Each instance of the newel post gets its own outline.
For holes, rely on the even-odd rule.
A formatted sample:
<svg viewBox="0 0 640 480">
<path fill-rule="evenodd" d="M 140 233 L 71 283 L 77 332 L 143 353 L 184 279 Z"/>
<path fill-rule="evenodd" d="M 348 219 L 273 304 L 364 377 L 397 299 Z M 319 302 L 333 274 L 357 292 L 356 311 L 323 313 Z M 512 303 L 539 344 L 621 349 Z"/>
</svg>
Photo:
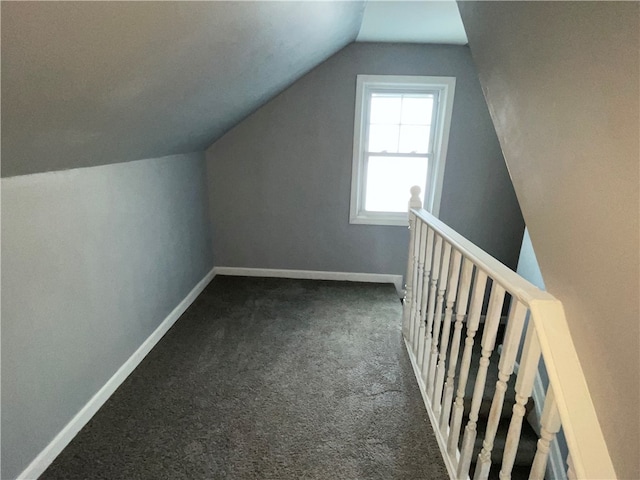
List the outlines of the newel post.
<svg viewBox="0 0 640 480">
<path fill-rule="evenodd" d="M 415 216 L 411 213 L 411 209 L 417 209 L 422 208 L 422 202 L 419 196 L 421 190 L 419 186 L 413 186 L 410 190 L 411 196 L 408 203 L 410 239 L 408 257 L 408 264 L 405 279 L 405 293 L 403 301 L 404 310 L 403 311 L 403 330 L 406 338 L 409 339 L 410 325 L 412 320 L 411 315 L 411 310 L 413 302 L 412 281 L 417 262 L 415 240 L 415 231 L 416 221 Z"/>
<path fill-rule="evenodd" d="M 421 189 L 419 186 L 415 185 L 410 188 L 411 196 L 408 205 L 409 211 L 412 209 L 421 209 L 423 206 L 422 201 L 420 197 Z"/>
</svg>

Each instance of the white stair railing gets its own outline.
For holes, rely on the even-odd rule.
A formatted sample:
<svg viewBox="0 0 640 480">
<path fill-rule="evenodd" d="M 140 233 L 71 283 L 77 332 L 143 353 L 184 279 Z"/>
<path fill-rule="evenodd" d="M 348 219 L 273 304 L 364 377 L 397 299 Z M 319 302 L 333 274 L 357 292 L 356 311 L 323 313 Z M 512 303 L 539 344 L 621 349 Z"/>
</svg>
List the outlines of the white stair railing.
<svg viewBox="0 0 640 480">
<path fill-rule="evenodd" d="M 550 447 L 560 429 L 564 432 L 569 453 L 565 467 L 569 479 L 612 479 L 616 477 L 566 321 L 561 302 L 548 293 L 537 288 L 420 207 L 419 187 L 412 187 L 409 216 L 410 240 L 403 319 L 405 341 L 427 409 L 451 478 L 467 479 L 474 462 L 474 480 L 487 479 L 492 468 L 498 470 L 500 479 L 510 479 L 530 396 L 531 397 L 540 361 L 544 363 L 549 379 L 538 430 L 540 435 L 529 475 L 531 479 L 545 479 Z M 473 450 L 476 442 L 478 415 L 486 388 L 487 371 L 496 368 L 497 378 L 480 452 L 474 459 Z M 500 465 L 492 465 L 492 452 L 503 410 L 512 411 Z M 513 405 L 504 405 L 510 378 L 519 363 L 514 389 Z M 472 379 L 472 353 L 480 331 L 481 357 Z M 469 409 L 465 412 L 465 397 L 468 385 L 474 386 Z M 498 339 L 502 343 L 499 360 L 495 361 Z M 506 320 L 502 313 L 508 309 Z"/>
</svg>

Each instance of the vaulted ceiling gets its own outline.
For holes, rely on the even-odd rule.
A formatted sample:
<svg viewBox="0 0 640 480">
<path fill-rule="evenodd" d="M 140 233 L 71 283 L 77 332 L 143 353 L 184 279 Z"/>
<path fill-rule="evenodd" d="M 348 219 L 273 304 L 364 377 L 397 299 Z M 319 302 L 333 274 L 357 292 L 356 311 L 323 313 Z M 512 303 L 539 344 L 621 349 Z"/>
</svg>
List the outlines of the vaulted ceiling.
<svg viewBox="0 0 640 480">
<path fill-rule="evenodd" d="M 328 57 L 356 39 L 361 28 L 366 3 L 359 1 L 244 2 L 2 2 L 2 177 L 149 158 L 204 149 L 242 119 Z M 394 40 L 394 36 L 376 39 L 375 9 L 364 40 Z M 406 32 L 406 23 L 398 21 L 396 32 Z M 395 41 L 429 41 L 399 37 Z"/>
</svg>

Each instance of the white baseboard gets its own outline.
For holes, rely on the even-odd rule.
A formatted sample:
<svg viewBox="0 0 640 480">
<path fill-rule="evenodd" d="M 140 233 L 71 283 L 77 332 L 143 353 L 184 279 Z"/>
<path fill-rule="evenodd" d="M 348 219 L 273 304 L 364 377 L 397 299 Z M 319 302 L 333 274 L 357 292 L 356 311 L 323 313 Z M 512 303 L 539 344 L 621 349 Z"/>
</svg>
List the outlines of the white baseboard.
<svg viewBox="0 0 640 480">
<path fill-rule="evenodd" d="M 404 296 L 402 275 L 343 272 L 301 270 L 230 267 L 220 266 L 213 269 L 216 275 L 246 276 L 257 277 L 270 277 L 300 279 L 328 280 L 361 282 L 376 283 L 390 283 L 394 284 L 401 299 Z"/>
<path fill-rule="evenodd" d="M 88 402 L 55 437 L 17 478 L 25 480 L 32 480 L 38 478 L 94 415 L 115 391 L 134 370 L 138 365 L 205 288 L 215 276 L 215 269 L 211 269 L 206 275 L 173 310 L 156 329 Z"/>
</svg>

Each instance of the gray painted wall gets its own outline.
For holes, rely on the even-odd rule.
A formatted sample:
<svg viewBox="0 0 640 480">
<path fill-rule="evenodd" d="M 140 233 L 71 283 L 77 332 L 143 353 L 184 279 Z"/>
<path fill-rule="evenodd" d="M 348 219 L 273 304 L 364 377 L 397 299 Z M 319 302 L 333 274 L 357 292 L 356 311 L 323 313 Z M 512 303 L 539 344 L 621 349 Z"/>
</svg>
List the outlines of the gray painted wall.
<svg viewBox="0 0 640 480">
<path fill-rule="evenodd" d="M 232 126 L 313 67 L 355 39 L 359 29 L 364 5 L 362 1 L 346 2 L 225 2 L 2 2 L 2 177 L 127 161 L 203 150 Z"/>
<path fill-rule="evenodd" d="M 456 76 L 457 81 L 440 216 L 442 220 L 513 268 L 517 262 L 524 224 L 469 52 L 467 47 L 357 43 L 347 47 L 305 76 L 242 122 L 207 150 L 211 220 L 214 230 L 213 242 L 217 265 L 228 266 L 403 274 L 406 267 L 408 232 L 405 227 L 353 225 L 348 224 L 349 211 L 356 74 L 391 74 Z"/>
<path fill-rule="evenodd" d="M 92 397 L 212 267 L 211 242 L 206 207 L 204 155 L 198 153 L 121 164 L 15 177 L 2 180 L 1 202 L 2 228 L 2 275 L 1 279 L 2 323 L 1 366 L 2 390 L 2 479 L 15 478 Z"/>
<path fill-rule="evenodd" d="M 619 479 L 640 479 L 640 316 L 639 303 L 640 279 L 639 172 L 640 140 L 640 58 L 637 51 L 640 43 L 640 5 L 636 2 L 458 2 L 472 52 L 548 290 L 563 302 L 571 333 Z"/>
</svg>

